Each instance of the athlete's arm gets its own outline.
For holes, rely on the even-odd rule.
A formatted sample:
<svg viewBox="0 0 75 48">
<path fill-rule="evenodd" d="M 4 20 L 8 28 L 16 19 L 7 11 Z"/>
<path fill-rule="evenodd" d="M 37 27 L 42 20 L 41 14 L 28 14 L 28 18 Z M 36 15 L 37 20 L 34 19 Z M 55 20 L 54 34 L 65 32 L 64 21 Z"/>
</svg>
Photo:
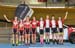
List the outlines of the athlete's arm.
<svg viewBox="0 0 75 48">
<path fill-rule="evenodd" d="M 26 18 L 24 18 L 23 21 L 26 21 Z"/>
<path fill-rule="evenodd" d="M 64 20 L 67 19 L 68 12 L 66 12 L 66 14 L 64 18 Z"/>
<path fill-rule="evenodd" d="M 3 15 L 6 20 L 6 21 L 11 22 L 11 20 L 9 20 L 5 14 Z"/>
</svg>

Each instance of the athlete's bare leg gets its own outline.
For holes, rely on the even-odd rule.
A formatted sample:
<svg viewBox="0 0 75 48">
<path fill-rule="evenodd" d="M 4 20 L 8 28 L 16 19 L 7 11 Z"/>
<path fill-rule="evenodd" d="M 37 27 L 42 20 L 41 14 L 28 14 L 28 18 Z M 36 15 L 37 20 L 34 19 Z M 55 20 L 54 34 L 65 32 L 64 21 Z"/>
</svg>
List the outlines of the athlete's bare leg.
<svg viewBox="0 0 75 48">
<path fill-rule="evenodd" d="M 27 34 L 25 34 L 25 44 L 27 44 Z"/>
<path fill-rule="evenodd" d="M 30 34 L 28 34 L 28 44 L 30 44 Z"/>
<path fill-rule="evenodd" d="M 36 34 L 33 35 L 34 39 L 34 43 L 36 43 Z"/>
<path fill-rule="evenodd" d="M 44 39 L 43 35 L 40 35 L 40 43 L 43 44 L 44 43 Z"/>
<path fill-rule="evenodd" d="M 18 45 L 19 41 L 19 39 L 17 38 L 19 38 L 17 33 L 16 36 L 16 45 Z"/>
<path fill-rule="evenodd" d="M 34 41 L 34 37 L 32 33 L 32 44 Z"/>
<path fill-rule="evenodd" d="M 55 44 L 55 37 L 56 37 L 54 32 L 52 35 L 53 44 Z"/>
</svg>

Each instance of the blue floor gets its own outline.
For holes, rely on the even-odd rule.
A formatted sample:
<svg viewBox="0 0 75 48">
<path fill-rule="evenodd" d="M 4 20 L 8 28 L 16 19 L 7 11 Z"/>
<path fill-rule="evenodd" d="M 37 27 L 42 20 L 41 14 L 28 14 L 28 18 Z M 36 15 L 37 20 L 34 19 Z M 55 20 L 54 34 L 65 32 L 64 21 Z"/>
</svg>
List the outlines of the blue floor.
<svg viewBox="0 0 75 48">
<path fill-rule="evenodd" d="M 30 46 L 22 45 L 17 46 L 13 46 L 10 44 L 0 44 L 0 48 L 75 48 L 75 44 L 68 43 L 64 43 L 64 45 L 56 45 L 58 44 L 53 45 L 52 43 L 48 44 L 44 44 L 42 45 L 39 43 L 35 43 L 37 44 L 30 44 Z"/>
</svg>

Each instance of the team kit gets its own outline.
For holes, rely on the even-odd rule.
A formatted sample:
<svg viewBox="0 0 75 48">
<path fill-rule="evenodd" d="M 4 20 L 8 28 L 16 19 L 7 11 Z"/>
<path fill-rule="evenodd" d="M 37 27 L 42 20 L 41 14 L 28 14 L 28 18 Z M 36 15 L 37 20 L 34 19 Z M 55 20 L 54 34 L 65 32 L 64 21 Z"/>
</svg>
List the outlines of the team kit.
<svg viewBox="0 0 75 48">
<path fill-rule="evenodd" d="M 37 35 L 36 37 L 37 29 L 36 31 L 37 27 L 39 27 L 39 31 L 40 37 L 39 36 L 40 44 L 45 44 L 43 43 L 49 44 L 50 42 L 50 29 L 51 27 L 52 35 L 52 43 L 55 44 L 56 43 L 57 44 L 61 44 L 62 45 L 64 41 L 63 40 L 63 25 L 65 20 L 66 20 L 68 13 L 67 11 L 63 19 L 60 17 L 58 17 L 58 20 L 55 20 L 55 16 L 53 14 L 51 19 L 50 20 L 49 15 L 47 15 L 45 20 L 44 21 L 43 17 L 40 17 L 39 21 L 38 19 L 37 21 L 35 16 L 33 16 L 31 20 L 28 15 L 25 19 L 22 20 L 21 18 L 19 21 L 17 17 L 14 17 L 14 20 L 9 20 L 6 16 L 5 14 L 4 17 L 8 22 L 12 22 L 13 26 L 12 24 L 12 30 L 13 32 L 11 40 L 12 41 L 12 45 L 20 45 L 18 44 L 22 45 L 20 44 L 31 45 L 29 44 L 32 42 L 35 46 L 36 42 Z M 45 34 L 45 42 L 44 39 L 44 32 Z M 32 41 L 30 42 L 30 39 Z M 45 28 L 45 32 L 44 30 Z M 30 38 L 30 36 L 31 36 L 31 37 Z"/>
</svg>

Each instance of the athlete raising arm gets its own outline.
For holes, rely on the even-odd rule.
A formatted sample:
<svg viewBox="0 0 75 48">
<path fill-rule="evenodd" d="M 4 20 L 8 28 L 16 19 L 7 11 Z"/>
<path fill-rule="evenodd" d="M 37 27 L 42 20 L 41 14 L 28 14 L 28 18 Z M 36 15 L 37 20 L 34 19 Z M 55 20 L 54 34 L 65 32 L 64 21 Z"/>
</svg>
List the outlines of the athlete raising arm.
<svg viewBox="0 0 75 48">
<path fill-rule="evenodd" d="M 11 44 L 15 45 L 16 44 L 17 46 L 18 40 L 18 34 L 17 36 L 18 28 L 18 21 L 17 17 L 13 17 L 15 18 L 13 20 L 9 20 L 5 14 L 4 15 L 4 19 L 5 17 L 6 21 L 11 22 L 13 23 L 12 28 L 13 31 L 12 38 L 13 43 Z"/>
<path fill-rule="evenodd" d="M 67 18 L 68 12 L 66 12 L 66 14 L 64 18 L 62 19 L 63 18 L 59 17 L 57 22 L 58 23 L 58 27 L 59 35 L 59 44 L 63 44 L 63 26 L 64 22 Z"/>
</svg>

